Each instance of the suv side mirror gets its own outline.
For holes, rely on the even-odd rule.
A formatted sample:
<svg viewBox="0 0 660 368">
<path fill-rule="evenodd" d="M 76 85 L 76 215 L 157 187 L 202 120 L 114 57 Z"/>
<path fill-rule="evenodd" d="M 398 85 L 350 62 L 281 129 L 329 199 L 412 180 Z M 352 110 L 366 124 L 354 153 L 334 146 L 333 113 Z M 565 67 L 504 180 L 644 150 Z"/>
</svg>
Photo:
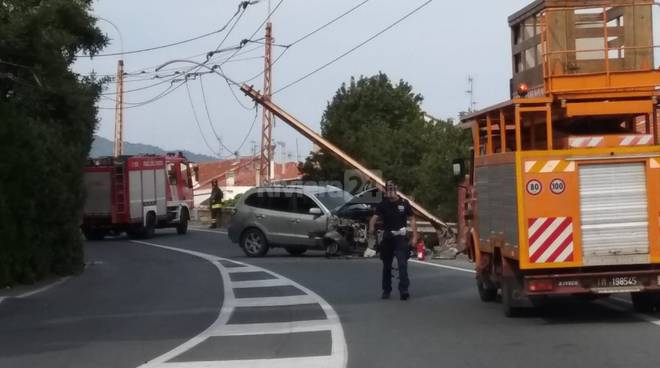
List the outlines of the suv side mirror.
<svg viewBox="0 0 660 368">
<path fill-rule="evenodd" d="M 309 214 L 316 216 L 320 216 L 324 214 L 323 213 L 321 209 L 317 207 L 314 207 L 309 209 Z"/>
<path fill-rule="evenodd" d="M 464 179 L 466 174 L 467 174 L 466 163 L 464 159 L 455 159 L 452 163 L 452 167 L 454 179 L 459 181 Z"/>
</svg>

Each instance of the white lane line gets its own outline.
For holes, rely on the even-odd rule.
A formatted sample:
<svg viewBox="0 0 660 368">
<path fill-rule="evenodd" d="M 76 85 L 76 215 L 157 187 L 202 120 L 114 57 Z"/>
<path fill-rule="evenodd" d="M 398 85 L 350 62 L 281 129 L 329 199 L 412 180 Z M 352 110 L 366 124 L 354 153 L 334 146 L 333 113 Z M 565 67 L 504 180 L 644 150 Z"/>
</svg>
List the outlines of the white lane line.
<svg viewBox="0 0 660 368">
<path fill-rule="evenodd" d="M 40 288 L 29 292 L 27 292 L 17 296 L 17 298 L 26 298 L 42 292 L 46 291 L 67 281 L 71 278 L 69 277 L 64 277 L 57 281 Z"/>
<path fill-rule="evenodd" d="M 232 287 L 237 288 L 265 287 L 269 287 L 284 286 L 291 285 L 288 281 L 281 279 L 271 279 L 267 280 L 261 280 L 239 281 L 232 281 Z"/>
<path fill-rule="evenodd" d="M 607 299 L 602 302 L 607 307 L 612 308 L 621 311 L 625 312 L 629 312 L 629 309 L 628 309 L 616 304 L 624 304 L 629 306 L 633 304 L 631 301 L 623 299 L 616 297 L 609 297 L 609 304 Z M 634 313 L 634 316 L 639 319 L 648 322 L 657 326 L 660 326 L 660 318 L 648 314 L 638 313 Z"/>
<path fill-rule="evenodd" d="M 318 320 L 314 321 L 301 321 L 293 322 L 271 323 L 239 324 L 226 325 L 222 330 L 218 331 L 214 336 L 237 336 L 250 335 L 273 334 L 282 334 L 302 332 L 323 331 L 331 330 L 333 323 L 327 320 Z"/>
<path fill-rule="evenodd" d="M 615 297 L 610 297 L 610 299 L 630 305 L 632 305 L 632 301 L 627 300 Z"/>
<path fill-rule="evenodd" d="M 442 264 L 433 263 L 424 261 L 413 260 L 409 260 L 410 263 L 412 263 L 430 266 L 440 268 L 469 273 L 475 274 L 476 272 L 475 270 L 446 265 Z"/>
<path fill-rule="evenodd" d="M 336 363 L 331 355 L 323 357 L 312 357 L 296 358 L 274 359 L 252 360 L 219 361 L 181 362 L 176 362 L 163 364 L 162 367 L 167 368 L 319 368 L 334 367 Z"/>
<path fill-rule="evenodd" d="M 313 304 L 317 303 L 318 299 L 311 295 L 301 295 L 297 296 L 275 297 L 249 298 L 236 298 L 230 302 L 232 307 L 245 307 L 268 306 L 286 306 L 306 304 Z"/>
<path fill-rule="evenodd" d="M 228 233 L 227 231 L 219 230 L 214 230 L 206 229 L 195 227 L 189 227 L 189 230 L 193 231 L 200 232 L 210 233 L 227 235 Z"/>
<path fill-rule="evenodd" d="M 17 299 L 26 298 L 48 290 L 61 284 L 69 280 L 71 277 L 64 277 L 54 282 L 37 289 L 33 290 L 14 296 L 10 296 L 0 297 L 0 304 L 6 299 L 16 298 Z"/>
<path fill-rule="evenodd" d="M 224 300 L 216 321 L 204 331 L 170 351 L 140 366 L 140 368 L 165 367 L 266 367 L 270 368 L 285 367 L 310 367 L 345 368 L 348 360 L 347 346 L 342 326 L 338 316 L 332 307 L 321 297 L 309 289 L 293 281 L 271 271 L 244 263 L 194 251 L 152 243 L 140 241 L 132 241 L 137 244 L 145 245 L 196 256 L 206 260 L 213 264 L 221 274 L 224 292 Z M 283 280 L 307 294 L 295 297 L 297 305 L 304 301 L 319 304 L 326 314 L 326 320 L 320 321 L 309 321 L 310 325 L 324 323 L 330 325 L 323 330 L 330 330 L 332 340 L 331 355 L 322 357 L 311 357 L 284 359 L 245 360 L 227 361 L 199 362 L 168 363 L 168 361 L 193 348 L 210 337 L 220 335 L 229 326 L 227 323 L 238 303 L 233 291 L 233 284 L 230 280 L 230 272 L 240 269 L 250 269 L 254 271 L 261 271 Z M 252 298 L 244 300 L 261 300 L 264 304 L 259 306 L 271 306 L 275 301 L 291 303 L 293 297 L 283 297 L 288 300 L 280 298 Z M 219 261 L 228 261 L 245 267 L 227 269 Z M 289 331 L 285 330 L 286 334 L 294 331 L 302 325 L 292 323 Z M 257 334 L 268 334 L 262 331 Z M 239 305 L 243 305 L 242 298 Z"/>
</svg>

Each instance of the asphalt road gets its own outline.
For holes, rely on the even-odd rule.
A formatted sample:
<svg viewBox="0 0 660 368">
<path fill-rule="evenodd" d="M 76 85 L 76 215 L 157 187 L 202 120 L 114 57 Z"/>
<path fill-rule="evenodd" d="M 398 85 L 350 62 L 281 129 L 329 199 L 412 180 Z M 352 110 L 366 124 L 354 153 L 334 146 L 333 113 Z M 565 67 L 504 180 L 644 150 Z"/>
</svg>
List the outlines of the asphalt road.
<svg viewBox="0 0 660 368">
<path fill-rule="evenodd" d="M 165 230 L 145 244 L 119 239 L 87 243 L 88 266 L 84 273 L 36 294 L 17 298 L 7 298 L 0 302 L 0 367 L 345 367 L 565 367 L 655 367 L 660 359 L 660 315 L 636 315 L 625 301 L 584 302 L 571 299 L 558 299 L 545 309 L 514 319 L 504 318 L 500 304 L 479 302 L 474 285 L 474 275 L 460 263 L 446 263 L 460 269 L 450 269 L 421 264 L 410 264 L 412 300 L 404 302 L 397 299 L 379 300 L 380 263 L 376 260 L 352 259 L 326 259 L 320 252 L 294 258 L 279 250 L 262 259 L 247 259 L 223 234 L 195 231 L 183 237 Z"/>
</svg>

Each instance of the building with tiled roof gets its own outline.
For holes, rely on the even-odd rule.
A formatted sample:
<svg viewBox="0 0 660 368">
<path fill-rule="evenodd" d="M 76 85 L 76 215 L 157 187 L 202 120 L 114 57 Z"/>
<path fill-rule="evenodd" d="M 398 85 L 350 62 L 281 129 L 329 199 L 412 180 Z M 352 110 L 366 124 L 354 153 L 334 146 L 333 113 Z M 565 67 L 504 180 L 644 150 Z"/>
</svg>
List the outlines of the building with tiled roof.
<svg viewBox="0 0 660 368">
<path fill-rule="evenodd" d="M 205 205 L 210 196 L 211 188 L 211 181 L 214 179 L 218 180 L 218 184 L 224 194 L 224 200 L 233 199 L 236 195 L 244 193 L 248 190 L 258 185 L 259 179 L 259 157 L 246 156 L 233 159 L 214 161 L 197 164 L 197 180 L 194 187 L 195 203 L 196 207 Z M 298 162 L 287 162 L 283 163 L 273 163 L 273 182 L 286 182 L 300 180 L 302 175 L 298 167 Z"/>
</svg>

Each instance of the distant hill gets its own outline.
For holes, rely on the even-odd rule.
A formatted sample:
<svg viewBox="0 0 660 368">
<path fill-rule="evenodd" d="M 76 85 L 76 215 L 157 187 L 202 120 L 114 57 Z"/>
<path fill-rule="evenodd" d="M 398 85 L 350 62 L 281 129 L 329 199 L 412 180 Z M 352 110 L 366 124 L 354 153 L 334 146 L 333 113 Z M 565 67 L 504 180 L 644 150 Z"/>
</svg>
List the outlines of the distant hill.
<svg viewBox="0 0 660 368">
<path fill-rule="evenodd" d="M 124 153 L 128 155 L 145 154 L 164 154 L 168 152 L 177 152 L 180 150 L 164 150 L 161 148 L 156 146 L 137 143 L 124 142 Z M 99 136 L 95 136 L 89 156 L 94 157 L 111 156 L 113 153 L 113 147 L 114 145 L 112 141 Z M 182 151 L 186 158 L 193 162 L 205 162 L 217 160 L 217 158 L 208 155 L 198 154 L 184 150 Z"/>
</svg>

